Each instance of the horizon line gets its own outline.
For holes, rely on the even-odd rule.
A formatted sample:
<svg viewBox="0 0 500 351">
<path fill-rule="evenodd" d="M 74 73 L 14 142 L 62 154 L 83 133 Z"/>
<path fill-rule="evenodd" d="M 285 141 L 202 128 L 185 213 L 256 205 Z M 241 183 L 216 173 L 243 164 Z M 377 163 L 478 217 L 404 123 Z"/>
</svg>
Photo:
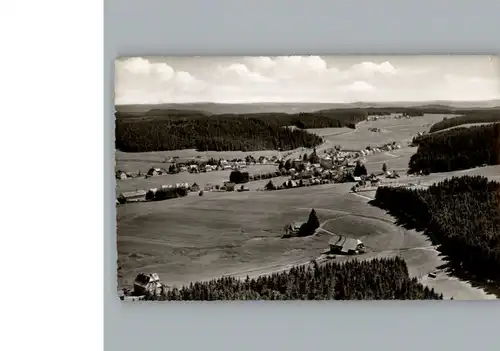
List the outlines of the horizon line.
<svg viewBox="0 0 500 351">
<path fill-rule="evenodd" d="M 199 104 L 217 104 L 222 105 L 239 104 L 243 105 L 262 104 L 347 104 L 368 104 L 372 103 L 376 104 L 393 103 L 437 103 L 441 102 L 446 103 L 467 103 L 490 102 L 500 101 L 500 97 L 495 99 L 473 100 L 397 100 L 375 101 L 368 101 L 340 102 L 311 101 L 270 101 L 248 102 L 226 102 L 206 101 L 184 102 L 168 102 L 146 103 L 132 103 L 120 104 L 114 103 L 115 106 L 145 105 L 169 105 L 167 104 L 176 105 Z"/>
</svg>

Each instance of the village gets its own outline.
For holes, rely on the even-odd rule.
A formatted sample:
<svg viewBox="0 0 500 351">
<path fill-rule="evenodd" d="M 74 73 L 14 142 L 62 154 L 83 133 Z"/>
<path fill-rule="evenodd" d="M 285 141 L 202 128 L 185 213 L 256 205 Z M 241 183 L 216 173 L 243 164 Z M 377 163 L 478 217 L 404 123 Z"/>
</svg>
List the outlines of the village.
<svg viewBox="0 0 500 351">
<path fill-rule="evenodd" d="M 363 165 L 363 157 L 382 152 L 386 152 L 401 148 L 400 144 L 394 142 L 374 147 L 369 146 L 361 150 L 344 150 L 339 146 L 326 149 L 319 156 L 315 148 L 311 154 L 304 153 L 302 157 L 290 158 L 284 158 L 287 156 L 275 155 L 268 157 L 262 156 L 256 157 L 249 155 L 243 159 L 239 158 L 230 160 L 222 159 L 214 159 L 204 160 L 199 156 L 189 160 L 182 161 L 174 157 L 166 159 L 164 163 L 169 163 L 168 168 L 151 167 L 146 174 L 125 172 L 120 170 L 116 171 L 116 179 L 120 181 L 135 178 L 149 178 L 163 176 L 167 179 L 169 174 L 177 174 L 185 172 L 195 174 L 228 170 L 232 171 L 229 179 L 220 184 L 206 184 L 201 186 L 195 182 L 180 182 L 173 184 L 165 184 L 158 188 L 142 189 L 123 192 L 117 196 L 117 205 L 133 202 L 170 199 L 180 196 L 184 196 L 191 192 L 197 193 L 202 197 L 204 192 L 219 191 L 251 191 L 244 184 L 249 182 L 267 179 L 271 179 L 264 187 L 254 189 L 258 191 L 267 190 L 280 190 L 298 187 L 334 183 L 341 183 L 352 182 L 356 184 L 350 189 L 355 192 L 369 185 L 378 186 L 380 176 L 392 179 L 399 177 L 396 171 L 383 170 L 381 173 L 368 175 Z M 276 171 L 251 174 L 245 171 L 246 167 L 257 164 L 266 165 L 276 165 Z M 172 189 L 177 189 L 178 196 L 157 196 L 157 194 L 166 192 L 175 193 Z M 279 177 L 290 177 L 280 184 L 275 184 L 272 179 Z"/>
</svg>

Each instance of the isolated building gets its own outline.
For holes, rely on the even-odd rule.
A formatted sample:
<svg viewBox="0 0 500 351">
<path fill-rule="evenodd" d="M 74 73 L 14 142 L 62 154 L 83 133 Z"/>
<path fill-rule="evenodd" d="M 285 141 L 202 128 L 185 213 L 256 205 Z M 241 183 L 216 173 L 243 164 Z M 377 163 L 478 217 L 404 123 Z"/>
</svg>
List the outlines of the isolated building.
<svg viewBox="0 0 500 351">
<path fill-rule="evenodd" d="M 147 274 L 141 273 L 137 275 L 137 276 L 134 282 L 134 295 L 138 296 L 150 294 L 159 294 L 161 291 L 162 285 L 160 281 L 159 277 L 157 273 Z"/>
<path fill-rule="evenodd" d="M 355 254 L 363 253 L 365 251 L 365 247 L 361 240 L 357 239 L 340 236 L 335 235 L 329 242 L 330 250 L 332 253 Z"/>
<path fill-rule="evenodd" d="M 146 200 L 154 200 L 155 198 L 155 196 L 158 190 L 157 188 L 152 188 L 148 190 L 146 194 Z"/>
<path fill-rule="evenodd" d="M 123 180 L 128 178 L 129 177 L 127 173 L 119 170 L 120 171 L 117 171 L 115 175 L 116 179 L 118 179 Z"/>
<path fill-rule="evenodd" d="M 161 175 L 162 173 L 160 168 L 152 168 L 148 170 L 147 175 L 150 176 L 154 176 Z"/>
<path fill-rule="evenodd" d="M 137 190 L 135 191 L 125 192 L 121 193 L 118 199 L 121 203 L 142 201 L 146 199 L 146 191 L 142 190 Z"/>
<path fill-rule="evenodd" d="M 228 181 L 225 185 L 227 191 L 234 191 L 235 187 L 235 183 L 229 182 Z"/>
<path fill-rule="evenodd" d="M 293 235 L 298 235 L 300 228 L 304 223 L 305 222 L 301 222 L 295 221 L 286 226 L 284 229 L 286 235 L 295 236 Z"/>
<path fill-rule="evenodd" d="M 195 192 L 200 190 L 200 188 L 198 184 L 196 183 L 194 183 L 191 187 L 191 191 Z"/>
<path fill-rule="evenodd" d="M 236 191 L 240 192 L 249 191 L 249 188 L 244 186 L 245 185 L 241 185 L 241 187 Z"/>
</svg>

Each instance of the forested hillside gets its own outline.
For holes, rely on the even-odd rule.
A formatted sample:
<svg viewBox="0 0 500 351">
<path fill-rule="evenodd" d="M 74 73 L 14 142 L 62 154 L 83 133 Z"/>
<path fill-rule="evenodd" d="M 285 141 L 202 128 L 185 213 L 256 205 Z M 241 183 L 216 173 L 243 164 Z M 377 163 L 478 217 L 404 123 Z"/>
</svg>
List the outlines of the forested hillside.
<svg viewBox="0 0 500 351">
<path fill-rule="evenodd" d="M 175 288 L 165 292 L 159 296 L 150 296 L 149 299 L 158 300 L 196 300 L 200 301 L 215 300 L 360 300 L 400 300 L 442 299 L 443 297 L 419 283 L 416 278 L 409 278 L 406 262 L 397 257 L 390 259 L 374 259 L 370 261 L 359 261 L 355 260 L 344 263 L 327 263 L 323 265 L 314 265 L 314 267 L 298 266 L 287 271 L 266 276 L 243 280 L 231 277 L 224 277 L 206 282 L 196 282 L 180 289 Z"/>
<path fill-rule="evenodd" d="M 429 131 L 431 133 L 465 124 L 483 123 L 494 122 L 500 122 L 500 111 L 496 110 L 489 110 L 485 111 L 479 111 L 468 113 L 464 115 L 458 116 L 451 118 L 446 118 L 442 121 L 438 122 L 431 126 Z"/>
<path fill-rule="evenodd" d="M 500 184 L 479 176 L 464 176 L 447 179 L 424 190 L 389 187 L 379 187 L 372 203 L 388 211 L 406 224 L 423 230 L 436 244 L 440 244 L 440 250 L 449 257 L 454 267 L 486 280 L 492 279 L 500 283 Z"/>
<path fill-rule="evenodd" d="M 425 134 L 413 140 L 413 144 L 419 145 L 417 151 L 411 158 L 409 162 L 409 173 L 417 173 L 421 171 L 425 173 L 440 172 L 447 172 L 466 169 L 484 165 L 495 165 L 500 164 L 500 123 L 496 123 L 488 125 L 476 126 L 465 128 L 456 128 L 432 134 Z"/>
<path fill-rule="evenodd" d="M 160 151 L 193 148 L 200 150 L 227 151 L 233 150 L 248 151 L 271 149 L 278 149 L 287 150 L 299 147 L 312 147 L 322 143 L 322 138 L 300 129 L 286 128 L 291 125 L 302 129 L 311 128 L 335 128 L 346 127 L 355 128 L 355 124 L 365 119 L 367 115 L 366 111 L 331 112 L 325 111 L 314 113 L 283 114 L 221 115 L 210 115 L 189 111 L 159 111 L 152 117 L 151 112 L 139 117 L 116 118 L 116 148 L 121 151 L 130 152 Z"/>
</svg>

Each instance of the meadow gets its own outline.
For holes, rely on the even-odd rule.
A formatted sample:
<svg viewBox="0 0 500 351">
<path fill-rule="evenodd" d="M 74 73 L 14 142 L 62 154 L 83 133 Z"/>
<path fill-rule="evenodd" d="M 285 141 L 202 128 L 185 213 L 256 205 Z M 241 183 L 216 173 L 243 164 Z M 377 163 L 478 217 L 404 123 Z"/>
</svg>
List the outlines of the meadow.
<svg viewBox="0 0 500 351">
<path fill-rule="evenodd" d="M 158 272 L 164 283 L 170 286 L 179 286 L 227 275 L 239 277 L 256 276 L 284 270 L 294 265 L 304 264 L 327 253 L 330 234 L 324 230 L 310 237 L 282 239 L 284 226 L 295 220 L 306 220 L 311 208 L 315 209 L 324 228 L 336 234 L 357 237 L 363 240 L 369 249 L 367 253 L 355 258 L 360 259 L 401 256 L 407 260 L 410 275 L 425 279 L 426 274 L 436 270 L 443 262 L 435 248 L 419 233 L 396 226 L 393 219 L 382 210 L 367 204 L 370 199 L 349 193 L 350 184 L 332 184 L 312 187 L 291 189 L 277 192 L 209 193 L 202 197 L 192 195 L 170 201 L 131 204 L 117 207 L 119 264 L 123 267 L 119 286 L 130 286 L 137 273 L 144 271 Z M 439 280 L 431 282 L 436 291 L 444 294 L 445 298 L 466 299 L 494 298 L 467 284 L 440 272 Z M 336 261 L 352 260 L 351 256 L 339 256 Z"/>
</svg>

